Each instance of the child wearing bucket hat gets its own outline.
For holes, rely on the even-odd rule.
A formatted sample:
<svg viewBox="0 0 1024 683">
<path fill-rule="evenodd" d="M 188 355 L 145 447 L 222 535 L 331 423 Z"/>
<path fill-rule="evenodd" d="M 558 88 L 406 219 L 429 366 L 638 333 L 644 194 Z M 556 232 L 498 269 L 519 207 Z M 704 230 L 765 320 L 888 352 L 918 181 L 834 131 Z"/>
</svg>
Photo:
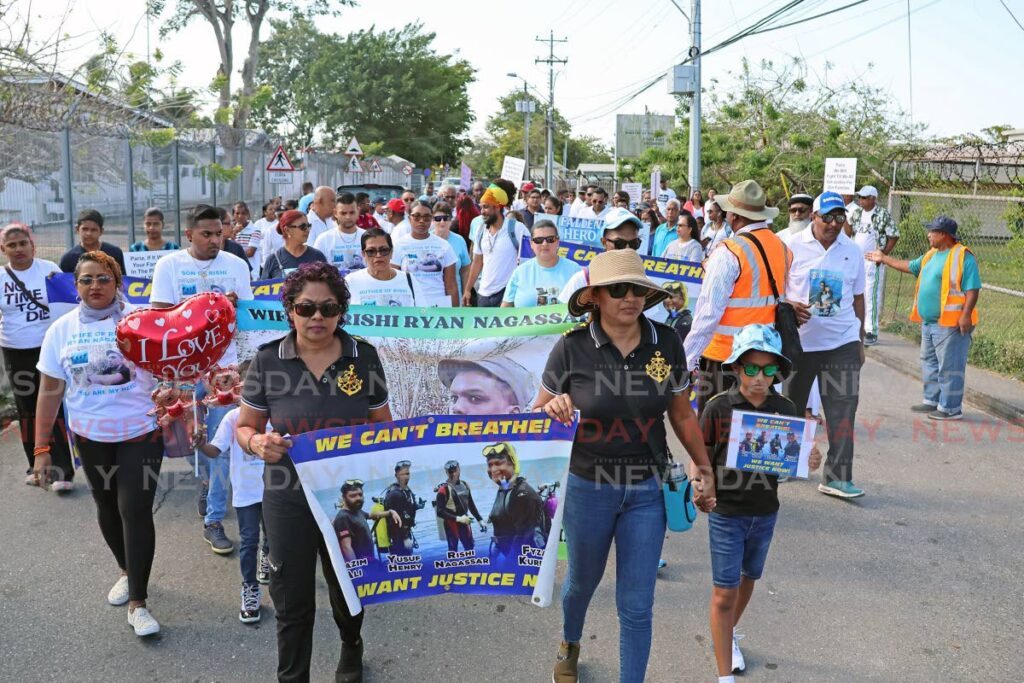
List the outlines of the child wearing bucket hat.
<svg viewBox="0 0 1024 683">
<path fill-rule="evenodd" d="M 707 516 L 714 587 L 710 607 L 710 622 L 720 682 L 732 683 L 734 673 L 745 670 L 743 655 L 737 644 L 736 625 L 746 606 L 756 581 L 761 577 L 773 535 L 779 504 L 777 492 L 779 479 L 773 475 L 741 471 L 725 468 L 733 410 L 803 417 L 792 401 L 774 392 L 773 384 L 791 372 L 791 363 L 782 353 L 781 337 L 771 325 L 753 324 L 744 327 L 735 335 L 731 353 L 722 365 L 736 372 L 736 385 L 710 399 L 700 417 L 705 442 L 717 484 L 717 507 Z M 816 446 L 811 454 L 809 469 L 817 469 L 822 459 Z"/>
</svg>

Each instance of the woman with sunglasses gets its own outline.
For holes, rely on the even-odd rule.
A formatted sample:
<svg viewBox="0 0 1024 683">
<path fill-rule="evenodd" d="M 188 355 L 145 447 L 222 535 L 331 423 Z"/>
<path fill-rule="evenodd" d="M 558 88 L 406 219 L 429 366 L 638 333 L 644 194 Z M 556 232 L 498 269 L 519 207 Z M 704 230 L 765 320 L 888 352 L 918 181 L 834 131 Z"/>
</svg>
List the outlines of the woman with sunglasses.
<svg viewBox="0 0 1024 683">
<path fill-rule="evenodd" d="M 334 681 L 346 683 L 361 682 L 363 642 L 360 632 L 364 614 L 351 615 L 330 562 L 327 547 L 311 512 L 288 450 L 292 444 L 288 435 L 334 427 L 392 420 L 384 371 L 374 346 L 349 334 L 341 328 L 349 303 L 348 290 L 337 269 L 328 263 L 303 263 L 283 281 L 281 297 L 292 331 L 284 337 L 261 347 L 251 362 L 244 384 L 236 437 L 244 451 L 265 460 L 263 514 L 270 550 L 271 581 L 270 592 L 276 609 L 278 645 L 278 680 L 283 681 L 309 681 L 315 616 L 316 570 L 318 555 L 328 587 L 333 615 L 341 635 L 342 649 Z"/>
<path fill-rule="evenodd" d="M 646 277 L 638 252 L 628 249 L 599 253 L 590 264 L 589 285 L 572 294 L 567 306 L 574 317 L 591 313 L 591 321 L 562 337 L 551 350 L 535 407 L 566 424 L 578 408 L 581 416 L 571 455 L 563 521 L 569 554 L 568 572 L 562 592 L 563 636 L 552 678 L 555 683 L 573 683 L 578 680 L 577 665 L 587 608 L 604 572 L 612 542 L 616 547 L 616 599 L 620 628 L 620 683 L 639 683 L 644 680 L 651 644 L 654 589 L 666 527 L 665 504 L 661 482 L 669 461 L 665 415 L 703 479 L 694 500 L 706 512 L 714 507 L 715 487 L 700 428 L 689 401 L 688 376 L 683 345 L 671 327 L 650 321 L 642 312 L 664 300 L 668 293 Z"/>
<path fill-rule="evenodd" d="M 501 307 L 528 307 L 558 303 L 558 295 L 573 276 L 582 270 L 581 266 L 559 255 L 559 236 L 557 227 L 553 221 L 546 219 L 536 220 L 531 233 L 530 242 L 536 256 L 516 267 L 505 290 Z"/>
<path fill-rule="evenodd" d="M 647 244 L 649 233 L 638 218 L 632 213 L 624 209 L 611 209 L 606 216 L 601 239 L 601 247 L 607 251 L 624 250 L 626 249 L 647 254 Z M 568 302 L 572 294 L 589 284 L 588 268 L 583 268 L 571 277 L 558 295 L 558 300 L 562 302 Z"/>
<path fill-rule="evenodd" d="M 35 443 L 34 426 L 38 393 L 41 380 L 37 366 L 40 355 L 40 347 L 45 333 L 54 321 L 46 294 L 46 279 L 52 274 L 61 272 L 56 263 L 37 258 L 33 232 L 27 225 L 12 223 L 0 230 L 0 250 L 9 261 L 0 274 L 5 296 L 0 301 L 0 343 L 6 375 L 12 392 L 18 417 L 22 446 L 28 461 L 25 483 L 31 486 L 40 485 L 34 470 L 35 458 L 33 454 Z M 59 410 L 57 423 L 51 434 L 53 468 L 51 491 L 63 493 L 73 490 L 74 469 L 63 426 L 65 422 L 63 411 Z"/>
<path fill-rule="evenodd" d="M 306 244 L 311 225 L 306 215 L 296 210 L 283 213 L 276 229 L 283 237 L 285 245 L 270 255 L 262 266 L 261 279 L 281 279 L 293 272 L 302 264 L 317 262 L 327 262 L 326 256 L 320 251 Z"/>
<path fill-rule="evenodd" d="M 150 413 L 153 407 L 150 395 L 155 383 L 152 377 L 123 358 L 116 342 L 115 327 L 128 307 L 121 296 L 121 270 L 113 258 L 97 250 L 82 254 L 74 271 L 80 305 L 57 320 L 45 333 L 38 366 L 42 378 L 36 412 L 35 471 L 40 478 L 45 478 L 50 462 L 49 437 L 62 400 L 66 405 L 69 430 L 72 435 L 97 508 L 100 530 L 120 569 L 120 576 L 106 596 L 112 606 L 128 604 L 128 622 L 139 637 L 159 633 L 160 626 L 147 609 L 147 588 L 155 550 L 153 506 L 163 454 L 163 434 Z"/>
<path fill-rule="evenodd" d="M 444 201 L 440 201 L 434 205 L 433 212 L 432 233 L 438 237 L 446 240 L 456 255 L 456 276 L 457 292 L 463 292 L 462 284 L 469 271 L 471 261 L 466 240 L 459 234 L 450 230 L 453 224 L 452 205 Z"/>
<path fill-rule="evenodd" d="M 398 306 L 407 307 L 424 304 L 426 299 L 417 280 L 410 273 L 400 271 L 392 266 L 393 243 L 390 235 L 380 228 L 366 230 L 361 237 L 361 248 L 366 268 L 350 273 L 346 277 L 346 282 L 351 298 L 351 305 L 388 306 Z"/>
</svg>

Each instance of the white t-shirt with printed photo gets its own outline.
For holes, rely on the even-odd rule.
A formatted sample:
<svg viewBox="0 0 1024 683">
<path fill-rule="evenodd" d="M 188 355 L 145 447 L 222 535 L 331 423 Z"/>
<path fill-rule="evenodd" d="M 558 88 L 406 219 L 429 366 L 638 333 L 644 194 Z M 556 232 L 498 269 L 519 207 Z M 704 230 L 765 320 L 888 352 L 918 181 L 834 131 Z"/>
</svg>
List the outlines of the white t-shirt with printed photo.
<svg viewBox="0 0 1024 683">
<path fill-rule="evenodd" d="M 32 301 L 33 297 L 42 304 L 47 305 L 46 278 L 49 274 L 62 272 L 54 262 L 41 259 L 34 259 L 31 266 L 24 271 L 18 271 L 8 266 L 0 270 L 0 282 L 2 289 L 0 329 L 0 346 L 12 349 L 27 349 L 39 347 L 47 330 L 54 320 L 51 313 L 40 308 Z M 32 296 L 27 296 L 17 285 L 7 272 L 9 268 Z"/>
<path fill-rule="evenodd" d="M 813 235 L 813 230 L 809 227 L 792 237 L 788 243 L 794 257 L 789 273 L 786 290 L 787 298 L 810 305 L 811 318 L 799 329 L 803 350 L 811 352 L 833 350 L 846 344 L 859 341 L 861 324 L 854 311 L 853 299 L 865 291 L 865 273 L 863 256 L 854 241 L 841 232 L 827 251 Z"/>
<path fill-rule="evenodd" d="M 235 432 L 240 412 L 237 407 L 226 413 L 209 443 L 222 453 L 219 457 L 230 457 L 229 474 L 232 491 L 232 505 L 237 508 L 262 503 L 264 490 L 263 477 L 265 463 L 261 458 L 245 453 L 235 436 Z"/>
<path fill-rule="evenodd" d="M 193 258 L 187 248 L 159 259 L 154 270 L 150 301 L 175 305 L 195 294 L 211 291 L 223 294 L 234 292 L 240 300 L 250 300 L 254 298 L 251 286 L 248 266 L 244 260 L 222 250 L 211 260 L 200 260 Z M 237 363 L 237 343 L 233 340 L 218 364 L 225 365 Z"/>
<path fill-rule="evenodd" d="M 321 235 L 317 239 L 313 247 L 323 253 L 329 262 L 336 266 L 340 272 L 344 273 L 365 268 L 365 263 L 362 256 L 361 243 L 361 237 L 365 230 L 357 227 L 354 233 L 344 233 L 337 229 Z"/>
<path fill-rule="evenodd" d="M 417 280 L 409 273 L 396 270 L 394 277 L 389 280 L 379 280 L 371 276 L 367 268 L 349 274 L 344 278 L 350 292 L 350 305 L 385 306 L 426 306 L 426 299 Z"/>
<path fill-rule="evenodd" d="M 107 443 L 125 441 L 156 430 L 155 417 L 146 414 L 154 408 L 150 395 L 155 385 L 154 378 L 123 357 L 117 346 L 115 324 L 111 318 L 96 322 L 82 323 L 76 308 L 55 321 L 45 334 L 37 367 L 41 373 L 65 382 L 65 401 L 69 429 L 74 433 L 92 440 Z M 127 305 L 124 315 L 134 308 Z"/>
<path fill-rule="evenodd" d="M 392 255 L 392 263 L 404 272 L 410 273 L 420 286 L 426 301 L 419 305 L 448 307 L 452 305 L 450 297 L 445 294 L 444 269 L 457 263 L 457 258 L 452 248 L 446 240 L 430 234 L 424 239 L 420 240 L 410 236 L 394 241 L 394 249 Z"/>
</svg>

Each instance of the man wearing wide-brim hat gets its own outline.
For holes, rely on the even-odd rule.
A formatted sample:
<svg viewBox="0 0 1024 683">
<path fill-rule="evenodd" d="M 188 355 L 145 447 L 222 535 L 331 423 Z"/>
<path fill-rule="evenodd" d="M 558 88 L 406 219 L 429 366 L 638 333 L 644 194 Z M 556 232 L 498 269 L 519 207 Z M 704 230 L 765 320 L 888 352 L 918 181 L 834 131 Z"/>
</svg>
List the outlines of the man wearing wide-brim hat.
<svg viewBox="0 0 1024 683">
<path fill-rule="evenodd" d="M 577 408 L 581 417 L 573 443 L 563 513 L 569 564 L 563 603 L 563 633 L 551 680 L 560 683 L 578 680 L 578 660 L 587 608 L 600 582 L 614 541 L 618 558 L 630 558 L 627 572 L 620 562 L 616 591 L 620 620 L 633 626 L 623 631 L 620 650 L 620 680 L 643 681 L 650 652 L 655 582 L 666 529 L 665 503 L 661 482 L 668 456 L 666 417 L 700 473 L 695 501 L 706 513 L 714 507 L 715 485 L 700 428 L 689 402 L 688 379 L 682 342 L 671 327 L 649 320 L 642 312 L 664 300 L 668 293 L 645 275 L 642 256 L 629 248 L 600 253 L 591 261 L 589 283 L 569 297 L 568 308 L 573 315 L 591 314 L 591 321 L 563 335 L 550 351 L 535 406 L 553 419 L 567 424 Z"/>
<path fill-rule="evenodd" d="M 773 292 L 785 298 L 787 272 L 792 260 L 791 252 L 769 227 L 769 222 L 779 213 L 777 208 L 767 206 L 764 190 L 752 179 L 735 184 L 728 195 L 717 195 L 716 199 L 734 232 L 733 236 L 723 241 L 711 251 L 706 263 L 703 283 L 694 311 L 693 324 L 685 343 L 688 370 L 700 369 L 700 380 L 695 386 L 699 411 L 711 397 L 727 388 L 727 374 L 721 364 L 731 353 L 733 336 L 748 324 L 774 324 L 777 300 Z M 808 317 L 804 309 L 798 309 L 798 315 Z M 769 270 L 775 285 L 774 291 L 769 280 Z"/>
</svg>

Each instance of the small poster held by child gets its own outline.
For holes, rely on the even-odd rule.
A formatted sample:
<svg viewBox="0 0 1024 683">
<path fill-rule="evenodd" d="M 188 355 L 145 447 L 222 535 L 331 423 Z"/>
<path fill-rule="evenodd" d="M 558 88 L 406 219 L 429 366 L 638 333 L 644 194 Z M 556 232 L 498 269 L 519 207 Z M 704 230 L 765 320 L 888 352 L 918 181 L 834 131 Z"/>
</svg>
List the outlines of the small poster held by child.
<svg viewBox="0 0 1024 683">
<path fill-rule="evenodd" d="M 813 420 L 784 416 L 741 411 L 733 411 L 729 442 L 726 458 L 726 466 L 730 468 L 785 477 L 808 478 L 809 460 L 813 448 L 816 424 Z"/>
</svg>

